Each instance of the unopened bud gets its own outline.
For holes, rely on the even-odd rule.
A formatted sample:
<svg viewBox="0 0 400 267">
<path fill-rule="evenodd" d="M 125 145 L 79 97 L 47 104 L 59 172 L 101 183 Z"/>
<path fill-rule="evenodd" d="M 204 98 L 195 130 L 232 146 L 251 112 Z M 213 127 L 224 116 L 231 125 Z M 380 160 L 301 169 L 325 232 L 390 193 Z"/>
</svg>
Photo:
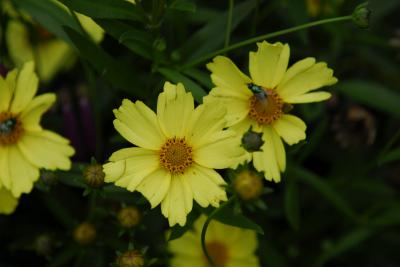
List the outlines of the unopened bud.
<svg viewBox="0 0 400 267">
<path fill-rule="evenodd" d="M 259 133 L 255 132 L 250 129 L 243 135 L 241 142 L 242 140 L 242 145 L 248 152 L 252 152 L 259 151 L 264 142 L 262 139 L 262 133 Z"/>
<path fill-rule="evenodd" d="M 139 224 L 141 217 L 140 211 L 135 207 L 131 206 L 127 206 L 129 207 L 125 207 L 120 210 L 117 216 L 118 218 L 118 220 L 122 226 L 126 228 L 130 228 L 135 226 Z"/>
<path fill-rule="evenodd" d="M 117 265 L 120 267 L 143 267 L 144 265 L 144 258 L 142 254 L 137 250 L 130 250 L 120 255 L 117 260 Z"/>
<path fill-rule="evenodd" d="M 363 29 L 369 28 L 369 24 L 371 13 L 371 11 L 368 6 L 368 3 L 365 3 L 358 5 L 355 9 L 352 15 L 352 19 L 355 24 L 359 27 Z"/>
<path fill-rule="evenodd" d="M 233 187 L 235 191 L 241 199 L 245 201 L 249 201 L 257 199 L 262 193 L 263 189 L 263 183 L 261 178 L 253 171 L 247 170 L 243 170 L 238 174 L 233 182 Z"/>
<path fill-rule="evenodd" d="M 102 165 L 98 164 L 90 164 L 84 171 L 84 179 L 86 183 L 90 186 L 94 188 L 98 188 L 102 186 L 104 183 L 105 173 L 103 172 Z"/>
<path fill-rule="evenodd" d="M 75 228 L 73 233 L 73 237 L 76 242 L 82 245 L 87 245 L 93 242 L 93 241 L 96 237 L 96 230 L 93 224 L 87 222 L 83 222 L 85 223 L 82 223 Z"/>
</svg>

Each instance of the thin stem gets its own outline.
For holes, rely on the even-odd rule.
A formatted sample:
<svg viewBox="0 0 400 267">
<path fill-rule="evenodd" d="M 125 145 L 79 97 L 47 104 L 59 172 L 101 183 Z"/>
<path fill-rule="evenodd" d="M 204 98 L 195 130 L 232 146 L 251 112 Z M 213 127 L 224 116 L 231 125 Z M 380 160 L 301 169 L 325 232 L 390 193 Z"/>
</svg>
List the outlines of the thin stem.
<svg viewBox="0 0 400 267">
<path fill-rule="evenodd" d="M 388 151 L 397 141 L 399 138 L 400 140 L 400 128 L 396 133 L 389 141 L 384 147 L 382 150 L 379 154 L 378 160 L 378 164 L 380 164 L 381 159 Z"/>
<path fill-rule="evenodd" d="M 221 267 L 217 265 L 216 265 L 213 260 L 211 256 L 209 254 L 206 245 L 205 239 L 207 230 L 209 225 L 211 221 L 215 216 L 218 212 L 231 203 L 232 203 L 235 198 L 235 196 L 232 196 L 229 200 L 222 204 L 209 215 L 206 221 L 203 226 L 201 234 L 201 244 L 204 254 L 211 265 L 211 266 L 216 267 Z"/>
<path fill-rule="evenodd" d="M 206 55 L 183 66 L 182 69 L 186 69 L 195 66 L 216 56 L 241 47 L 260 41 L 271 38 L 279 36 L 304 29 L 324 24 L 350 20 L 352 19 L 352 15 L 338 17 L 327 19 L 325 19 L 308 23 L 293 27 L 288 29 L 282 30 L 267 34 L 262 35 L 252 38 L 246 40 L 229 46 Z"/>
<path fill-rule="evenodd" d="M 232 24 L 233 10 L 234 4 L 234 0 L 229 0 L 229 10 L 228 14 L 227 25 L 225 39 L 224 48 L 228 47 L 229 43 L 230 43 L 230 39 Z"/>
</svg>

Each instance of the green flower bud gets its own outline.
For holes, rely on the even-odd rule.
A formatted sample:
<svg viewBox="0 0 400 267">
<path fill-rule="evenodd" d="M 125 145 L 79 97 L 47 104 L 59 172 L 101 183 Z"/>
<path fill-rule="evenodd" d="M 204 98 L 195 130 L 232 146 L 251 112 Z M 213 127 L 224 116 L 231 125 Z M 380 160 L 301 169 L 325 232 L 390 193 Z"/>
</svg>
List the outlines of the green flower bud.
<svg viewBox="0 0 400 267">
<path fill-rule="evenodd" d="M 102 186 L 104 183 L 105 173 L 103 172 L 102 165 L 98 164 L 90 164 L 84 171 L 84 179 L 86 183 L 90 186 L 94 188 L 98 188 Z"/>
<path fill-rule="evenodd" d="M 124 227 L 127 228 L 131 228 L 139 224 L 141 217 L 140 211 L 136 208 L 136 207 L 130 206 L 122 208 L 117 215 L 119 223 Z"/>
<path fill-rule="evenodd" d="M 260 149 L 264 142 L 262 139 L 262 133 L 258 133 L 253 131 L 250 129 L 243 135 L 241 142 L 242 140 L 242 146 L 249 152 L 261 151 L 260 150 Z"/>
<path fill-rule="evenodd" d="M 73 237 L 76 242 L 82 245 L 87 245 L 93 242 L 96 237 L 97 233 L 95 228 L 93 224 L 87 222 L 83 222 L 74 229 L 73 233 Z"/>
<path fill-rule="evenodd" d="M 365 3 L 358 5 L 355 9 L 352 15 L 352 19 L 355 24 L 359 27 L 363 29 L 369 28 L 369 23 L 371 14 L 371 10 L 368 7 L 368 3 Z"/>
<path fill-rule="evenodd" d="M 120 267 L 143 267 L 144 265 L 144 258 L 142 254 L 137 250 L 130 250 L 120 255 L 117 260 L 117 265 Z"/>
<path fill-rule="evenodd" d="M 244 170 L 237 174 L 237 175 L 233 182 L 233 187 L 235 191 L 240 198 L 245 201 L 249 201 L 257 199 L 262 194 L 263 188 L 263 184 L 262 180 L 259 176 L 258 174 L 253 171 L 248 170 Z"/>
</svg>

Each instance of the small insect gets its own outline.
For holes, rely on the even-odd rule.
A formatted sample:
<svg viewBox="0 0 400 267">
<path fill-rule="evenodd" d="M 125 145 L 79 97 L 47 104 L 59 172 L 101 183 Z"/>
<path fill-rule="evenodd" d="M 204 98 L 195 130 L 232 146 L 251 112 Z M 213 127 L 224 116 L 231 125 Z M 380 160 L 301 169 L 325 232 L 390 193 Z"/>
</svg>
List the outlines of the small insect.
<svg viewBox="0 0 400 267">
<path fill-rule="evenodd" d="M 248 89 L 255 95 L 258 100 L 266 104 L 268 102 L 266 101 L 268 97 L 267 93 L 262 87 L 257 85 L 253 83 L 248 83 L 250 84 L 247 84 Z"/>
<path fill-rule="evenodd" d="M 14 118 L 10 118 L 0 123 L 0 134 L 7 134 L 11 133 L 11 132 L 14 128 L 17 122 L 18 121 Z"/>
</svg>

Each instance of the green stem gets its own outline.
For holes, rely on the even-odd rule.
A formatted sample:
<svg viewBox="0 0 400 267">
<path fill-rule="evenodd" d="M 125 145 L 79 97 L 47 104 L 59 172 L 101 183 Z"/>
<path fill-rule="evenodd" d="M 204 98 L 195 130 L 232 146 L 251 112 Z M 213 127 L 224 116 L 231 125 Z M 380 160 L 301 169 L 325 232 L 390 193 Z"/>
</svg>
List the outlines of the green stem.
<svg viewBox="0 0 400 267">
<path fill-rule="evenodd" d="M 195 66 L 216 56 L 241 47 L 260 41 L 271 38 L 279 36 L 304 29 L 324 24 L 352 20 L 352 15 L 337 17 L 333 18 L 325 19 L 304 24 L 287 29 L 274 32 L 262 35 L 252 38 L 246 40 L 229 46 L 206 55 L 183 66 L 182 69 L 186 69 Z"/>
<path fill-rule="evenodd" d="M 226 34 L 225 39 L 224 48 L 228 47 L 228 46 L 230 42 L 230 37 L 232 25 L 233 10 L 234 4 L 234 0 L 229 0 L 229 8 L 227 24 Z"/>
<path fill-rule="evenodd" d="M 381 159 L 388 151 L 397 141 L 399 138 L 400 140 L 400 128 L 396 133 L 389 141 L 384 147 L 380 153 L 379 152 L 378 163 L 379 164 Z"/>
<path fill-rule="evenodd" d="M 212 212 L 211 212 L 203 226 L 201 234 L 201 244 L 204 254 L 211 265 L 211 266 L 216 267 L 220 267 L 215 264 L 212 258 L 209 254 L 207 249 L 205 239 L 207 230 L 209 225 L 211 221 L 218 213 L 218 212 L 231 203 L 232 203 L 235 198 L 235 196 L 232 196 L 229 200 L 222 204 L 216 209 Z"/>
</svg>

